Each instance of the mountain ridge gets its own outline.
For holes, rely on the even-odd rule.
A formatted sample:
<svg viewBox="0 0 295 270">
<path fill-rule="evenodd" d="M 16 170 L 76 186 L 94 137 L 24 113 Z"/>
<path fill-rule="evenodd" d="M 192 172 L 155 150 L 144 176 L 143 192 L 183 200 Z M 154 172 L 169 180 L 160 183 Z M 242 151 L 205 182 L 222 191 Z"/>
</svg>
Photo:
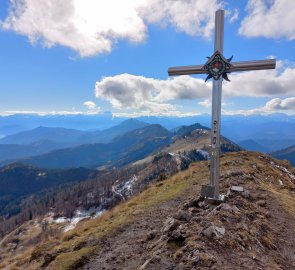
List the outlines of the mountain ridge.
<svg viewBox="0 0 295 270">
<path fill-rule="evenodd" d="M 271 151 L 270 155 L 278 159 L 285 159 L 289 161 L 294 167 L 295 165 L 295 145 L 289 147 L 278 151 L 272 152 Z"/>
<path fill-rule="evenodd" d="M 0 242 L 3 252 L 0 267 L 15 267 L 15 269 L 76 269 L 97 269 L 97 264 L 107 270 L 116 268 L 125 269 L 144 269 L 148 270 L 165 269 L 225 269 L 229 268 L 240 269 L 257 269 L 261 267 L 268 269 L 294 269 L 295 261 L 292 245 L 295 238 L 293 227 L 295 220 L 295 204 L 293 195 L 295 188 L 295 170 L 286 163 L 255 152 L 238 152 L 224 155 L 221 159 L 221 191 L 224 195 L 232 185 L 244 186 L 244 193 L 230 192 L 225 202 L 218 206 L 210 205 L 197 196 L 203 184 L 207 183 L 209 178 L 209 170 L 206 162 L 193 163 L 189 169 L 167 179 L 163 179 L 153 184 L 140 194 L 121 204 L 98 218 L 82 222 L 74 230 L 51 237 L 33 245 L 28 242 L 26 231 L 32 228 L 29 223 L 22 228 L 22 241 L 14 247 L 14 253 L 8 253 L 13 244 L 12 240 L 20 236 L 18 231 L 11 233 L 9 237 Z M 49 225 L 42 233 L 41 226 L 31 221 L 36 229 L 29 234 L 36 240 L 42 235 L 50 234 L 56 224 Z M 22 244 L 26 245 L 26 250 L 18 249 Z"/>
<path fill-rule="evenodd" d="M 136 129 L 148 126 L 149 124 L 133 119 L 124 121 L 118 125 L 108 129 L 100 131 L 85 131 L 70 129 L 60 128 L 42 127 L 8 136 L 0 140 L 0 164 L 4 165 L 16 161 L 16 159 L 26 158 L 41 155 L 56 150 L 65 149 L 85 144 L 104 143 L 108 143 L 117 136 L 122 135 Z M 8 144 L 13 143 L 15 144 Z"/>
</svg>

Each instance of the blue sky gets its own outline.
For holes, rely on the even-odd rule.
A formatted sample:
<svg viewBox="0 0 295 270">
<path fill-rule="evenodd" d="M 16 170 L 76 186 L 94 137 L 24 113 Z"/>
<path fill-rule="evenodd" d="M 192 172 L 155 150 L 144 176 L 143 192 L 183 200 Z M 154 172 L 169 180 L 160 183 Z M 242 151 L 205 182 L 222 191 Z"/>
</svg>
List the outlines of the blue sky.
<svg viewBox="0 0 295 270">
<path fill-rule="evenodd" d="M 109 110 L 118 115 L 178 115 L 204 113 L 210 113 L 211 87 L 210 83 L 204 84 L 204 76 L 168 78 L 167 68 L 171 66 L 201 64 L 206 62 L 206 56 L 213 54 L 213 23 L 215 10 L 221 7 L 226 10 L 224 56 L 234 56 L 233 61 L 265 59 L 274 55 L 278 61 L 277 71 L 259 71 L 229 75 L 232 83 L 224 83 L 223 114 L 266 114 L 278 112 L 293 114 L 295 110 L 295 96 L 294 92 L 295 76 L 295 30 L 294 23 L 295 1 L 279 0 L 220 1 L 216 0 L 128 0 L 121 1 L 67 0 L 63 1 L 53 0 L 18 0 L 11 2 L 7 0 L 0 0 L 0 7 L 0 115 L 16 112 L 69 113 L 98 113 Z"/>
</svg>

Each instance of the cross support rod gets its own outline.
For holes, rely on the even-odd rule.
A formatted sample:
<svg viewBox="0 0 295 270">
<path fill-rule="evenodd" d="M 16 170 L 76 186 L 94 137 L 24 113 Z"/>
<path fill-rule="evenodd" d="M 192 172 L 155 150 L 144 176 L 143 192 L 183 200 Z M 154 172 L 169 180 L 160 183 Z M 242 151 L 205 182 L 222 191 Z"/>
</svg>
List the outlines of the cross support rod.
<svg viewBox="0 0 295 270">
<path fill-rule="evenodd" d="M 256 70 L 275 69 L 276 65 L 276 60 L 274 59 L 268 59 L 266 60 L 242 61 L 243 62 L 231 62 L 231 67 L 228 72 L 245 71 Z M 191 66 L 188 66 L 172 67 L 168 69 L 168 74 L 169 76 L 182 75 L 201 74 L 205 74 L 207 72 L 203 69 L 203 65 L 195 65 Z"/>
</svg>

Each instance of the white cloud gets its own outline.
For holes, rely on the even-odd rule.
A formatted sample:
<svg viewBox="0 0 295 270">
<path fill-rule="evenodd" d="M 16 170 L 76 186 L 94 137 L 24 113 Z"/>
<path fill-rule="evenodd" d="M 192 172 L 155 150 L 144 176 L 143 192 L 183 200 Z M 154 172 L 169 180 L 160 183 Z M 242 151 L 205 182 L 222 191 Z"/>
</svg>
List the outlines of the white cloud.
<svg viewBox="0 0 295 270">
<path fill-rule="evenodd" d="M 96 104 L 92 101 L 87 101 L 82 104 L 86 107 L 87 107 L 88 110 L 94 110 L 96 108 Z"/>
<path fill-rule="evenodd" d="M 116 117 L 123 117 L 134 118 L 144 116 L 157 116 L 176 117 L 187 117 L 200 115 L 200 113 L 194 112 L 182 112 L 178 110 L 172 110 L 168 111 L 164 111 L 154 112 L 149 111 L 131 112 L 127 112 L 113 113 L 113 116 Z"/>
<path fill-rule="evenodd" d="M 197 103 L 200 105 L 206 108 L 210 108 L 212 103 L 210 99 L 205 99 Z"/>
<path fill-rule="evenodd" d="M 11 110 L 7 111 L 0 111 L 0 116 L 7 116 L 17 114 L 34 114 L 42 116 L 51 115 L 87 115 L 94 114 L 98 114 L 101 112 L 96 112 L 92 111 L 88 112 L 80 111 L 72 110 L 74 111 L 40 111 L 22 110 Z"/>
<path fill-rule="evenodd" d="M 203 79 L 198 79 L 187 76 L 181 76 L 166 80 L 162 80 L 127 74 L 122 74 L 117 76 L 101 78 L 103 79 L 97 82 L 95 87 L 96 97 L 102 99 L 109 101 L 114 108 L 119 109 L 136 109 L 144 111 L 148 111 L 151 113 L 161 113 L 175 110 L 175 106 L 168 103 L 168 101 L 179 99 L 202 98 L 206 98 L 210 96 L 210 83 L 205 83 Z"/>
<path fill-rule="evenodd" d="M 101 112 L 101 108 L 96 105 L 93 101 L 87 101 L 82 104 L 87 108 L 87 114 L 99 114 Z"/>
<path fill-rule="evenodd" d="M 236 96 L 259 97 L 289 96 L 294 94 L 295 86 L 295 68 L 289 67 L 284 67 L 282 62 L 277 62 L 277 70 L 272 70 L 250 71 L 230 74 L 230 78 L 231 82 L 224 82 L 224 94 L 229 97 Z"/>
<path fill-rule="evenodd" d="M 167 112 L 175 109 L 174 105 L 170 104 L 170 101 L 176 100 L 203 99 L 198 104 L 207 108 L 211 106 L 211 82 L 205 83 L 203 79 L 185 76 L 174 77 L 168 80 L 164 80 L 149 78 L 127 74 L 121 74 L 110 77 L 105 77 L 96 83 L 95 92 L 97 98 L 109 101 L 114 109 L 125 110 L 136 110 L 147 111 L 153 113 Z M 239 96 L 250 97 L 286 97 L 294 95 L 295 81 L 295 68 L 288 67 L 284 67 L 282 62 L 279 62 L 277 70 L 254 71 L 235 73 L 230 75 L 231 82 L 224 81 L 223 90 L 223 98 Z M 232 104 L 223 104 L 224 107 Z"/>
<path fill-rule="evenodd" d="M 106 1 L 82 0 L 49 0 L 45 1 L 35 0 L 12 0 L 9 14 L 2 26 L 4 29 L 13 30 L 19 34 L 28 36 L 32 44 L 41 39 L 45 47 L 50 47 L 56 44 L 69 47 L 75 50 L 82 56 L 88 56 L 111 51 L 114 40 L 125 38 L 134 42 L 140 42 L 145 39 L 146 31 L 146 27 L 143 21 L 138 15 L 135 9 L 137 0 L 123 1 L 110 0 Z"/>
<path fill-rule="evenodd" d="M 211 108 L 212 104 L 212 103 L 211 99 L 205 99 L 197 103 L 200 105 L 206 108 Z M 225 107 L 233 105 L 233 103 L 229 102 L 223 100 L 222 103 L 222 108 Z"/>
<path fill-rule="evenodd" d="M 215 0 L 146 0 L 144 5 L 140 8 L 140 13 L 143 18 L 149 23 L 159 23 L 164 26 L 169 25 L 173 25 L 177 30 L 182 31 L 190 35 L 205 36 L 203 37 L 209 38 L 211 35 L 214 28 L 214 18 L 216 10 L 222 7 L 221 1 Z"/>
<path fill-rule="evenodd" d="M 295 97 L 291 97 L 284 99 L 276 98 L 271 100 L 266 103 L 265 108 L 270 111 L 293 111 L 295 114 Z"/>
<path fill-rule="evenodd" d="M 263 114 L 284 113 L 294 115 L 295 113 L 295 97 L 291 97 L 284 99 L 276 98 L 272 99 L 265 104 L 265 106 L 258 108 L 248 110 L 228 111 L 224 111 L 223 113 L 228 115 L 237 114 L 249 115 L 258 114 Z"/>
<path fill-rule="evenodd" d="M 239 9 L 235 8 L 237 9 L 232 10 L 234 11 L 229 10 L 228 12 L 229 20 L 230 23 L 233 23 L 239 19 Z"/>
<path fill-rule="evenodd" d="M 295 1 L 285 0 L 249 0 L 247 6 L 248 16 L 245 17 L 241 24 L 239 31 L 239 33 L 245 36 L 250 37 L 256 37 L 279 38 L 283 37 L 291 40 L 295 39 L 294 15 L 295 7 Z"/>
<path fill-rule="evenodd" d="M 9 13 L 7 18 L 1 23 L 1 27 L 6 30 L 12 30 L 21 35 L 27 36 L 32 44 L 40 42 L 46 47 L 51 47 L 55 45 L 60 45 L 68 47 L 78 52 L 82 57 L 109 52 L 111 51 L 115 42 L 120 39 L 126 39 L 134 43 L 142 42 L 146 39 L 147 33 L 147 24 L 153 23 L 172 26 L 179 30 L 191 35 L 202 36 L 208 38 L 212 33 L 214 26 L 214 14 L 215 10 L 221 7 L 220 0 L 125 0 L 109 0 L 105 1 L 99 0 L 48 0 L 44 1 L 36 0 L 11 0 Z"/>
</svg>

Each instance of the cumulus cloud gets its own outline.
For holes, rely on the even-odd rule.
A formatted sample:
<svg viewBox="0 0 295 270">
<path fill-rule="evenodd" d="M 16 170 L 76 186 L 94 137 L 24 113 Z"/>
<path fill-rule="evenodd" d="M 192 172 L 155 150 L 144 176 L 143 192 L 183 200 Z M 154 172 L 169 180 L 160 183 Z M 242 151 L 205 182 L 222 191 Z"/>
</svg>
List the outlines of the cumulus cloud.
<svg viewBox="0 0 295 270">
<path fill-rule="evenodd" d="M 175 107 L 167 102 L 169 101 L 179 99 L 202 98 L 206 98 L 210 96 L 210 84 L 206 84 L 203 80 L 185 76 L 176 77 L 172 79 L 162 80 L 127 74 L 122 74 L 115 76 L 102 78 L 102 80 L 97 82 L 95 88 L 96 97 L 102 99 L 109 101 L 114 108 L 119 109 L 137 109 L 145 111 L 156 112 L 161 112 L 175 110 Z"/>
<path fill-rule="evenodd" d="M 82 104 L 87 108 L 87 114 L 97 114 L 101 112 L 101 108 L 96 105 L 93 101 L 86 101 Z"/>
<path fill-rule="evenodd" d="M 212 82 L 205 83 L 203 79 L 187 76 L 180 76 L 165 80 L 150 78 L 128 74 L 121 74 L 115 76 L 105 77 L 96 83 L 95 92 L 97 98 L 109 101 L 115 109 L 125 110 L 132 109 L 144 111 L 149 111 L 154 113 L 159 112 L 175 110 L 175 106 L 170 103 L 173 100 L 179 100 L 202 99 L 198 104 L 205 107 L 210 107 L 211 101 L 211 91 Z M 295 75 L 295 68 L 289 67 L 283 67 L 283 63 L 279 61 L 277 70 L 253 71 L 236 73 L 230 74 L 231 82 L 224 81 L 223 88 L 223 94 L 224 98 L 237 96 L 252 97 L 286 97 L 294 95 Z M 223 104 L 224 107 L 229 104 Z"/>
<path fill-rule="evenodd" d="M 222 113 L 231 115 L 234 114 L 241 114 L 245 115 L 262 114 L 282 113 L 291 114 L 295 115 L 295 97 L 291 97 L 284 99 L 276 98 L 272 99 L 265 104 L 265 106 L 258 108 L 247 110 L 240 110 L 232 112 L 233 111 L 225 111 Z"/>
<path fill-rule="evenodd" d="M 282 63 L 279 62 L 277 70 L 271 70 L 251 71 L 238 73 L 234 73 L 230 75 L 231 82 L 224 82 L 224 94 L 229 97 L 234 96 L 262 97 L 287 96 L 294 94 L 295 84 L 295 68 L 289 67 L 282 67 Z"/>
<path fill-rule="evenodd" d="M 56 45 L 60 45 L 68 47 L 78 52 L 82 57 L 109 52 L 111 51 L 114 44 L 117 40 L 124 39 L 135 43 L 142 42 L 146 39 L 147 33 L 147 24 L 151 23 L 172 26 L 179 30 L 191 35 L 195 35 L 208 38 L 212 33 L 214 26 L 214 14 L 215 10 L 221 7 L 220 0 L 121 0 L 123 1 L 113 0 L 104 1 L 96 0 L 48 0 L 44 1 L 36 0 L 11 0 L 9 12 L 7 18 L 1 23 L 1 27 L 6 30 L 12 30 L 17 33 L 28 37 L 31 43 L 36 43 L 40 40 L 44 46 L 49 47 Z"/>
<path fill-rule="evenodd" d="M 213 0 L 146 0 L 143 6 L 139 10 L 142 17 L 149 23 L 159 23 L 164 26 L 168 25 L 173 25 L 177 30 L 182 31 L 190 35 L 205 36 L 203 37 L 209 38 L 211 35 L 214 28 L 214 16 L 216 10 L 222 7 L 221 1 Z"/>
<path fill-rule="evenodd" d="M 285 0 L 249 0 L 247 6 L 248 15 L 244 19 L 241 24 L 239 31 L 239 33 L 245 36 L 250 37 L 256 37 L 279 38 L 283 37 L 291 40 L 295 40 L 295 32 L 294 23 L 292 23 L 294 19 L 295 1 Z"/>
<path fill-rule="evenodd" d="M 270 111 L 291 111 L 295 112 L 295 97 L 291 97 L 284 99 L 276 98 L 271 100 L 266 103 L 265 108 Z"/>
<path fill-rule="evenodd" d="M 92 110 L 96 108 L 96 104 L 92 101 L 87 101 L 82 104 L 87 107 L 88 110 Z"/>
</svg>

